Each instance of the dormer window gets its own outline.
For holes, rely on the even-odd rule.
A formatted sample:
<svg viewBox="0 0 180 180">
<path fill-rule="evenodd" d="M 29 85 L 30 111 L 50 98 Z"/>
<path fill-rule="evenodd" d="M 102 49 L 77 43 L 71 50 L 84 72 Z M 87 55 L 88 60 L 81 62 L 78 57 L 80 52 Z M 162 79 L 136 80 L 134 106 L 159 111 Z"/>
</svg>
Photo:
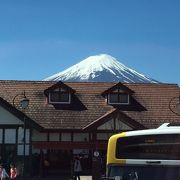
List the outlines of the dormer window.
<svg viewBox="0 0 180 180">
<path fill-rule="evenodd" d="M 63 89 L 61 88 L 57 89 L 54 89 L 56 90 L 49 92 L 49 103 L 54 104 L 70 104 L 71 102 L 71 94 Z"/>
<path fill-rule="evenodd" d="M 125 93 L 109 93 L 108 96 L 108 104 L 121 104 L 119 105 L 124 104 L 126 104 L 124 105 L 129 104 L 129 94 Z"/>
<path fill-rule="evenodd" d="M 119 83 L 111 87 L 102 93 L 102 97 L 103 96 L 107 98 L 107 103 L 113 105 L 130 105 L 130 99 L 132 99 L 132 94 L 135 92 L 133 91 L 129 88 L 123 84 L 119 82 Z"/>
<path fill-rule="evenodd" d="M 61 105 L 71 104 L 73 100 L 73 96 L 75 92 L 75 90 L 74 90 L 70 87 L 63 83 L 63 82 L 60 81 L 50 87 L 44 90 L 44 94 L 46 95 L 48 103 L 51 104 L 56 105 L 63 104 Z"/>
</svg>

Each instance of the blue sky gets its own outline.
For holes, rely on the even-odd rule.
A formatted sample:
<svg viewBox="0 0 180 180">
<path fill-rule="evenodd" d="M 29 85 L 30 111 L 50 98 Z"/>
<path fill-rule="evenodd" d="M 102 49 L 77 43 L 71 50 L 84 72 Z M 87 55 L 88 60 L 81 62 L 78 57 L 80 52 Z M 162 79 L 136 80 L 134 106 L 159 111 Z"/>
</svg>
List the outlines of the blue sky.
<svg viewBox="0 0 180 180">
<path fill-rule="evenodd" d="M 5 80 L 41 80 L 67 68 L 90 56 L 105 53 L 117 58 L 120 62 L 133 69 L 143 74 L 162 82 L 169 83 L 176 83 L 180 85 L 180 0 L 0 0 L 0 63 L 1 67 L 0 74 L 0 79 Z"/>
</svg>

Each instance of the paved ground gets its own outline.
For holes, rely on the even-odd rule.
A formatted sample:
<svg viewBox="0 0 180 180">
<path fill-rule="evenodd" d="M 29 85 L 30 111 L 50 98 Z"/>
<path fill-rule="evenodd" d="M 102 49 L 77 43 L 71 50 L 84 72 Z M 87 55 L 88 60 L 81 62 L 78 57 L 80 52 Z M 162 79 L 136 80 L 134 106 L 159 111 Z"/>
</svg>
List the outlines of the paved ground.
<svg viewBox="0 0 180 180">
<path fill-rule="evenodd" d="M 59 176 L 54 176 L 50 177 L 46 177 L 48 178 L 43 177 L 41 180 L 72 180 L 72 178 L 65 176 L 67 177 Z M 80 180 L 92 180 L 92 176 L 80 176 Z M 30 180 L 35 180 L 37 179 L 29 178 L 31 179 L 27 179 Z"/>
<path fill-rule="evenodd" d="M 68 177 L 57 177 L 52 179 L 51 177 L 50 179 L 48 178 L 47 180 L 72 180 L 72 178 Z M 92 176 L 80 176 L 80 180 L 92 180 Z M 43 179 L 45 180 L 47 179 Z"/>
</svg>

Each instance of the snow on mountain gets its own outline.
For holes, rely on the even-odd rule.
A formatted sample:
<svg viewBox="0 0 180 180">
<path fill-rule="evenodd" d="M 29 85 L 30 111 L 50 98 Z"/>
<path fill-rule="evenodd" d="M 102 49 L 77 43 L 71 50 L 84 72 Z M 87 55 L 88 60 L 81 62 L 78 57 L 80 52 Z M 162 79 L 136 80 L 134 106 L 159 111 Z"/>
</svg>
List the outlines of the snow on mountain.
<svg viewBox="0 0 180 180">
<path fill-rule="evenodd" d="M 63 71 L 53 75 L 43 80 L 48 81 L 53 81 L 84 82 L 120 82 L 139 83 L 158 83 L 158 81 L 157 81 L 137 72 L 137 71 L 134 70 L 127 67 L 123 64 L 118 61 L 113 57 L 109 55 L 105 54 L 101 54 L 99 55 L 91 56 L 83 60 L 77 64 Z"/>
</svg>

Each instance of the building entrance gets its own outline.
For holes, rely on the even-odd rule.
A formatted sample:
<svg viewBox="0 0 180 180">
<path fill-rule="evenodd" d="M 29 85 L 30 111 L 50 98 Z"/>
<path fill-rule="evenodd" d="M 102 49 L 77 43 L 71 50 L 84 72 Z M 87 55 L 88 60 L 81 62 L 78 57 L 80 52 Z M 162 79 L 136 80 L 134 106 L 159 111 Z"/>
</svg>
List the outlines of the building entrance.
<svg viewBox="0 0 180 180">
<path fill-rule="evenodd" d="M 16 147 L 13 143 L 12 145 L 10 144 L 2 144 L 4 145 L 0 145 L 0 159 L 1 163 L 10 163 L 14 162 L 14 161 L 16 157 Z"/>
<path fill-rule="evenodd" d="M 54 173 L 52 174 L 70 174 L 71 172 L 71 162 L 73 158 L 72 159 L 72 154 L 71 150 L 48 150 L 48 152 L 45 158 L 49 163 L 49 167 L 46 167 L 45 163 L 45 168 L 49 168 L 47 169 L 46 170 L 48 174 Z"/>
<path fill-rule="evenodd" d="M 43 174 L 51 176 L 52 175 L 67 175 L 72 177 L 73 173 L 73 169 L 74 159 L 76 156 L 79 156 L 81 164 L 83 171 L 82 173 L 85 174 L 90 174 L 91 172 L 92 166 L 92 162 L 91 153 L 88 152 L 90 151 L 81 150 L 83 151 L 75 150 L 62 150 L 56 149 L 54 150 L 48 150 L 46 154 L 43 155 Z"/>
<path fill-rule="evenodd" d="M 33 143 L 34 150 L 35 149 L 39 149 L 41 153 L 40 158 L 40 168 L 40 174 L 42 175 L 47 174 L 51 175 L 60 174 L 65 174 L 71 176 L 72 176 L 73 172 L 73 166 L 74 158 L 79 155 L 82 167 L 82 173 L 85 175 L 93 174 L 92 173 L 93 164 L 94 152 L 96 148 L 99 153 L 99 154 L 98 158 L 100 162 L 101 165 L 104 164 L 103 168 L 104 170 L 105 164 L 104 162 L 106 158 L 106 150 L 107 144 L 104 142 L 100 142 L 99 141 L 98 146 L 91 142 L 82 142 L 84 143 L 78 142 L 63 142 L 57 143 L 51 142 L 43 143 L 39 142 L 41 143 Z M 47 161 L 48 162 L 44 163 L 46 159 Z"/>
</svg>

